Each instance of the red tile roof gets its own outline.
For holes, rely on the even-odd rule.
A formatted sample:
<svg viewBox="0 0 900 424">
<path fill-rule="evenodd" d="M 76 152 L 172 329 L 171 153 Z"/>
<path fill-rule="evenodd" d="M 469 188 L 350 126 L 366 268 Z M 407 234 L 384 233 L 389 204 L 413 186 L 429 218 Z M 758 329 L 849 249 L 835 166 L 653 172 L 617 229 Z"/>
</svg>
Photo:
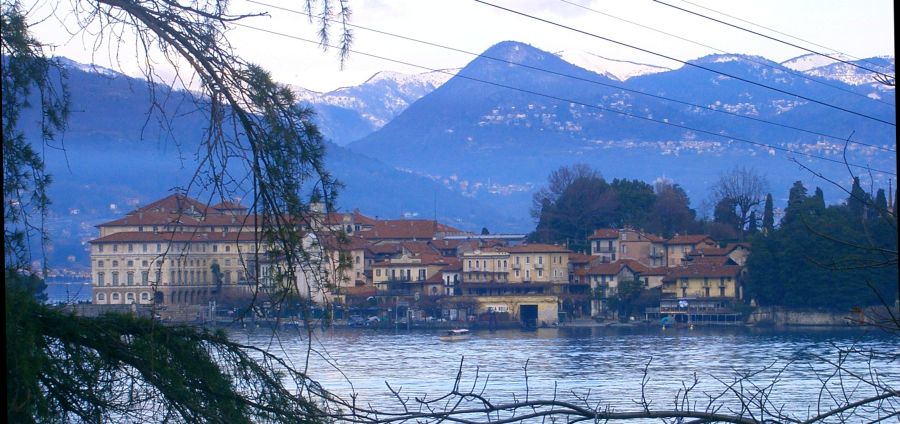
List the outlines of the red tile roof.
<svg viewBox="0 0 900 424">
<path fill-rule="evenodd" d="M 433 220 L 379 220 L 374 222 L 373 229 L 359 232 L 359 236 L 371 240 L 428 240 L 433 239 L 436 233 L 443 232 L 450 232 L 457 233 L 461 231 Z"/>
<path fill-rule="evenodd" d="M 596 258 L 595 256 L 578 253 L 574 252 L 569 252 L 569 263 L 576 264 L 585 264 L 589 263 Z"/>
<path fill-rule="evenodd" d="M 514 246 L 502 247 L 498 247 L 497 250 L 512 253 L 569 253 L 570 251 L 561 246 L 546 244 L 540 244 L 537 243 L 533 244 L 525 244 Z"/>
<path fill-rule="evenodd" d="M 151 232 L 121 232 L 98 238 L 90 241 L 90 243 L 114 243 L 133 242 L 137 243 L 146 242 L 187 242 L 196 243 L 247 242 L 257 240 L 257 234 L 252 232 L 245 231 L 243 232 L 230 232 L 226 233 L 218 232 L 161 232 L 157 233 Z"/>
<path fill-rule="evenodd" d="M 697 234 L 699 235 L 677 235 L 673 237 L 666 241 L 666 245 L 695 245 L 706 241 L 715 242 L 709 235 Z"/>
<path fill-rule="evenodd" d="M 589 240 L 600 239 L 617 239 L 619 236 L 619 229 L 596 229 L 592 235 L 588 237 Z"/>
</svg>

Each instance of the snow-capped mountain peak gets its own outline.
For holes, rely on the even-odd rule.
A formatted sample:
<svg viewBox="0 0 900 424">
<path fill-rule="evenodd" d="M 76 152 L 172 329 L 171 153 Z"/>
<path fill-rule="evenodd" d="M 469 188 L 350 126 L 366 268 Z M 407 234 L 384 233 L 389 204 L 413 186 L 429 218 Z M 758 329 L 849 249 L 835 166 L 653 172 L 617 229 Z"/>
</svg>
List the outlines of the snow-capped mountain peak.
<svg viewBox="0 0 900 424">
<path fill-rule="evenodd" d="M 839 63 L 839 61 L 817 54 L 811 54 L 802 55 L 788 60 L 781 63 L 782 66 L 796 71 L 803 72 L 816 68 L 830 65 L 835 63 Z M 837 53 L 825 53 L 829 56 L 841 60 L 850 61 L 855 60 L 848 56 Z"/>
<path fill-rule="evenodd" d="M 609 58 L 594 53 L 582 51 L 562 51 L 556 53 L 561 59 L 582 68 L 619 81 L 623 81 L 638 76 L 669 71 L 672 69 L 653 65 Z"/>
</svg>

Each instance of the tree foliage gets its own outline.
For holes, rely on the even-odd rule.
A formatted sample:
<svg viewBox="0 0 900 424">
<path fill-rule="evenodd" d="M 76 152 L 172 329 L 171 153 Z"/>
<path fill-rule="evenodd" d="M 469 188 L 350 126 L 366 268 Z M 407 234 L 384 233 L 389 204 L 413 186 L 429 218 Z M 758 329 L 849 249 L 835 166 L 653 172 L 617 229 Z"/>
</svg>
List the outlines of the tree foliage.
<svg viewBox="0 0 900 424">
<path fill-rule="evenodd" d="M 717 217 L 721 214 L 724 221 L 737 220 L 734 224 L 737 232 L 739 241 L 744 241 L 746 227 L 749 223 L 750 215 L 764 200 L 764 195 L 768 189 L 768 183 L 765 177 L 761 175 L 755 170 L 742 167 L 738 167 L 726 173 L 722 174 L 712 188 Z M 720 208 L 731 208 L 731 212 L 720 210 Z"/>
<path fill-rule="evenodd" d="M 789 204 L 780 226 L 764 237 L 755 237 L 753 247 L 753 253 L 748 259 L 749 278 L 746 286 L 748 293 L 762 305 L 776 305 L 790 307 L 822 308 L 845 311 L 853 307 L 878 306 L 885 302 L 892 305 L 897 296 L 897 238 L 896 219 L 891 216 L 864 222 L 859 214 L 864 208 L 855 206 L 851 202 L 856 196 L 851 195 L 846 204 L 826 207 L 816 195 L 808 196 L 802 183 L 798 182 L 790 189 Z"/>
<path fill-rule="evenodd" d="M 577 165 L 571 168 L 564 166 L 550 174 L 547 187 L 538 191 L 534 198 L 535 204 L 541 202 L 536 230 L 531 235 L 531 239 L 538 242 L 565 244 L 571 249 L 578 251 L 589 251 L 586 240 L 594 229 L 628 227 L 650 231 L 670 236 L 677 232 L 685 233 L 697 228 L 696 215 L 689 205 L 690 201 L 683 189 L 676 184 L 659 184 L 655 187 L 641 180 L 615 179 L 609 184 L 598 171 L 592 170 L 584 165 Z"/>
<path fill-rule="evenodd" d="M 2 1 L 4 190 L 4 235 L 6 288 L 8 408 L 9 422 L 128 421 L 187 422 L 280 422 L 319 421 L 323 415 L 315 403 L 307 399 L 309 381 L 276 357 L 254 347 L 234 344 L 224 334 L 186 327 L 165 327 L 154 321 L 119 314 L 88 318 L 70 315 L 39 303 L 33 298 L 39 279 L 29 265 L 29 236 L 48 237 L 38 221 L 47 213 L 49 176 L 44 173 L 43 160 L 19 120 L 22 109 L 34 106 L 41 110 L 40 140 L 45 142 L 64 128 L 69 109 L 64 76 L 44 54 L 43 46 L 28 33 L 28 21 L 16 1 Z M 192 89 L 197 113 L 209 117 L 194 179 L 185 185 L 184 192 L 197 191 L 220 201 L 249 196 L 261 239 L 255 254 L 267 251 L 285 260 L 291 273 L 309 265 L 311 256 L 297 230 L 303 224 L 312 226 L 311 202 L 322 202 L 331 210 L 337 185 L 323 165 L 324 146 L 310 110 L 299 105 L 290 89 L 274 82 L 266 71 L 234 54 L 225 34 L 234 23 L 254 16 L 229 14 L 227 1 L 182 2 L 177 0 L 101 0 L 97 2 L 77 1 L 59 7 L 60 13 L 74 13 L 79 26 L 72 32 L 95 31 L 113 42 L 111 55 L 132 54 L 140 61 L 152 95 L 148 110 L 164 110 L 156 91 L 159 87 Z M 323 19 L 321 37 L 324 46 L 334 14 L 350 18 L 344 1 L 336 13 L 330 0 L 306 2 L 309 13 Z M 169 87 L 154 69 L 160 57 L 174 67 L 180 87 Z M 134 52 L 120 51 L 131 36 L 136 40 Z M 345 52 L 351 36 L 345 25 L 341 36 Z M 328 397 L 322 393 L 314 394 L 319 401 Z"/>
</svg>

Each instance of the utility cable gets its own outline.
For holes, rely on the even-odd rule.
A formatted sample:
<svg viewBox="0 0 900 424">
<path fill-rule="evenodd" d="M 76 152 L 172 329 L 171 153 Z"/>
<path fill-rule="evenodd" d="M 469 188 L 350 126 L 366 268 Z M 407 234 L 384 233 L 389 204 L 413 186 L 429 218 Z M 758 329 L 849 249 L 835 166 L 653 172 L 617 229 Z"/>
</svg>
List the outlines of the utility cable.
<svg viewBox="0 0 900 424">
<path fill-rule="evenodd" d="M 701 65 L 679 59 L 657 52 L 612 39 L 589 32 L 512 9 L 501 6 L 482 0 L 473 0 L 476 2 L 504 11 L 582 34 L 660 57 L 730 78 L 777 92 L 785 94 L 830 108 L 838 110 L 865 118 L 888 125 L 896 127 L 895 123 L 862 113 L 784 90 L 734 75 L 720 71 Z"/>
<path fill-rule="evenodd" d="M 858 64 L 838 58 L 786 41 L 746 28 L 718 19 L 690 10 L 673 5 L 660 0 L 652 0 L 655 2 L 705 19 L 743 31 L 774 41 L 793 47 L 839 62 L 859 68 L 886 78 L 893 78 L 892 76 Z"/>
<path fill-rule="evenodd" d="M 763 119 L 727 111 L 693 103 L 631 89 L 569 74 L 549 70 L 507 60 L 427 41 L 376 29 L 348 23 L 347 26 L 400 39 L 469 55 L 478 58 L 482 58 L 575 80 L 594 84 L 660 100 L 676 103 L 713 112 L 802 132 L 818 136 L 846 142 L 846 138 L 797 127 Z M 304 12 L 252 0 L 245 0 L 252 3 L 292 13 L 305 15 Z M 890 152 L 896 153 L 896 150 L 881 146 L 852 140 L 851 143 L 870 147 Z"/>
<path fill-rule="evenodd" d="M 778 34 L 818 47 L 841 54 L 850 58 L 858 60 L 883 69 L 888 69 L 887 67 L 873 63 L 869 61 L 846 53 L 830 47 L 826 46 L 789 34 L 779 31 L 775 29 L 746 20 L 699 4 L 686 0 L 680 0 L 683 2 L 705 10 L 743 22 L 772 32 Z"/>
<path fill-rule="evenodd" d="M 673 38 L 677 39 L 702 47 L 707 48 L 725 54 L 732 54 L 730 52 L 693 40 L 636 22 L 629 20 L 595 9 L 576 3 L 570 0 L 558 0 L 558 1 L 598 14 L 623 22 Z M 895 104 L 880 99 L 872 98 L 864 94 L 833 84 L 818 79 L 786 67 L 778 68 L 761 60 L 758 60 L 751 56 L 745 56 L 746 60 L 774 70 L 783 71 L 808 81 L 826 86 L 849 94 L 895 107 Z"/>
<path fill-rule="evenodd" d="M 877 169 L 864 165 L 856 164 L 781 147 L 736 137 L 731 137 L 710 131 L 679 124 L 672 123 L 596 105 L 586 103 L 552 95 L 462 75 L 446 70 L 432 68 L 400 60 L 352 49 L 349 52 L 359 55 L 421 69 L 432 72 L 437 72 L 468 80 L 558 101 L 609 112 L 633 118 L 683 129 L 735 141 L 812 158 L 859 168 L 889 175 L 896 176 L 895 172 Z M 232 25 L 325 47 L 336 48 L 336 46 L 276 31 L 233 22 Z"/>
</svg>

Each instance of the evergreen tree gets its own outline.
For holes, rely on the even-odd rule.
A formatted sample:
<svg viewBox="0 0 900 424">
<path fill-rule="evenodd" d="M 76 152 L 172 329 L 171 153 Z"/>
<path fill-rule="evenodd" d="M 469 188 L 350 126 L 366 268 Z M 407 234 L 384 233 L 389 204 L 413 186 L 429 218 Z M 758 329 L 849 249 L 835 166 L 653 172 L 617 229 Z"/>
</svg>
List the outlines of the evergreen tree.
<svg viewBox="0 0 900 424">
<path fill-rule="evenodd" d="M 801 181 L 795 181 L 790 190 L 789 193 L 788 203 L 781 224 L 783 226 L 795 222 L 800 216 L 803 208 L 803 204 L 807 201 L 807 191 Z"/>
<path fill-rule="evenodd" d="M 824 198 L 824 193 L 820 187 L 816 187 L 815 192 L 811 199 L 813 201 L 812 206 L 818 210 L 824 210 L 826 206 Z"/>
<path fill-rule="evenodd" d="M 854 177 L 852 187 L 847 202 L 848 212 L 852 222 L 861 223 L 866 217 L 868 207 L 866 206 L 870 204 L 870 199 L 867 193 L 861 188 L 859 177 Z"/>
<path fill-rule="evenodd" d="M 752 211 L 749 218 L 749 222 L 747 231 L 749 235 L 754 235 L 759 231 L 758 224 L 758 220 L 755 211 Z"/>
<path fill-rule="evenodd" d="M 774 220 L 773 199 L 771 193 L 767 193 L 762 223 L 764 235 L 770 235 L 774 230 Z"/>
<path fill-rule="evenodd" d="M 883 189 L 878 189 L 876 195 L 874 202 L 874 208 L 872 208 L 872 217 L 887 216 L 888 211 L 887 206 L 887 201 L 885 193 Z"/>
</svg>

